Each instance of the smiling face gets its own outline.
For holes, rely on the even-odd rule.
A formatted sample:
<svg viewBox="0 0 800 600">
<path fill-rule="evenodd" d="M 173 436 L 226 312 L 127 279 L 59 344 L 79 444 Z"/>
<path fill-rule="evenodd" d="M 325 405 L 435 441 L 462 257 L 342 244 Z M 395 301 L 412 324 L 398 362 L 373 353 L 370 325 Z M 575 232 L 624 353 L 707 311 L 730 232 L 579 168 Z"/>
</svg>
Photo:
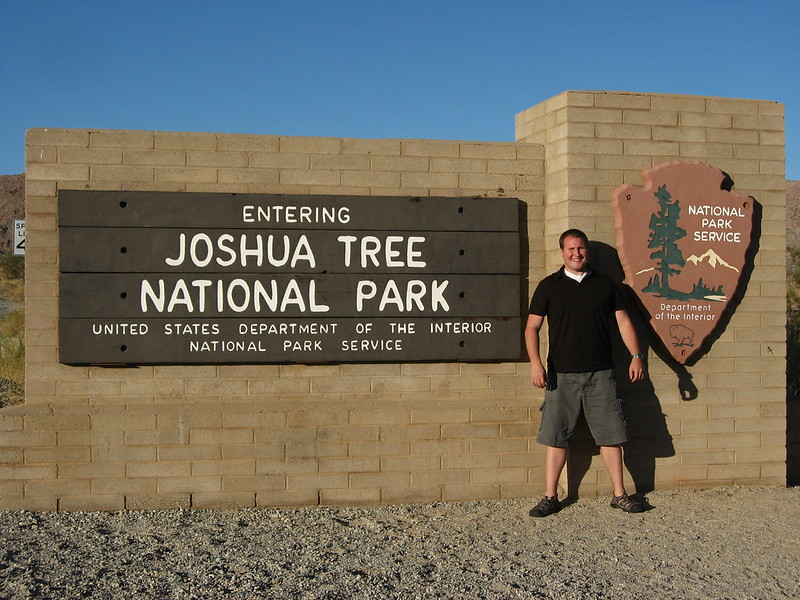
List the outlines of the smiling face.
<svg viewBox="0 0 800 600">
<path fill-rule="evenodd" d="M 565 268 L 569 271 L 576 274 L 581 274 L 586 271 L 588 258 L 588 244 L 587 240 L 580 237 L 568 236 L 563 239 L 563 244 L 560 251 L 563 259 Z"/>
</svg>

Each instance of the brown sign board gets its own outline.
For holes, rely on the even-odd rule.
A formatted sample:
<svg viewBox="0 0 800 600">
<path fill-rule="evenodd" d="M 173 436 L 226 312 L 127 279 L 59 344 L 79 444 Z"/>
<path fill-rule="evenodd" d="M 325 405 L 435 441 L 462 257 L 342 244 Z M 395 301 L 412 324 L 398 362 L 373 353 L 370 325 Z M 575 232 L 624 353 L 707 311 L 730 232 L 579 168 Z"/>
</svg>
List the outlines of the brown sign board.
<svg viewBox="0 0 800 600">
<path fill-rule="evenodd" d="M 59 191 L 59 358 L 64 364 L 170 364 L 376 362 L 517 360 L 520 355 L 520 201 L 506 198 L 437 198 L 81 191 Z"/>
<path fill-rule="evenodd" d="M 731 193 L 733 183 L 729 176 L 716 167 L 696 162 L 669 162 L 643 172 L 644 186 L 624 185 L 613 191 L 612 200 L 616 221 L 617 247 L 627 282 L 644 308 L 654 332 L 671 357 L 680 364 L 693 364 L 705 353 L 723 330 L 745 291 L 752 269 L 760 231 L 760 215 L 757 202 L 749 195 Z"/>
</svg>

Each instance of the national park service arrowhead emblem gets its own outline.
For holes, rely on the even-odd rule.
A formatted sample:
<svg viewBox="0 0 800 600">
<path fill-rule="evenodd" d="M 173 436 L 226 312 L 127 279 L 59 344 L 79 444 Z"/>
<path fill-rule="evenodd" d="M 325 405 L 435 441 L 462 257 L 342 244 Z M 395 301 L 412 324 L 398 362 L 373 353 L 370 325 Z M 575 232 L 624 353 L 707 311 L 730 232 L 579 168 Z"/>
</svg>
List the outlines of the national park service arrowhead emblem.
<svg viewBox="0 0 800 600">
<path fill-rule="evenodd" d="M 755 200 L 748 195 L 731 193 L 732 179 L 719 169 L 699 162 L 669 162 L 643 172 L 644 186 L 623 185 L 613 191 L 612 200 L 615 216 L 617 248 L 627 281 L 648 313 L 651 326 L 671 356 L 681 364 L 692 364 L 710 348 L 711 343 L 721 334 L 744 293 L 752 268 L 760 231 L 760 214 Z"/>
</svg>

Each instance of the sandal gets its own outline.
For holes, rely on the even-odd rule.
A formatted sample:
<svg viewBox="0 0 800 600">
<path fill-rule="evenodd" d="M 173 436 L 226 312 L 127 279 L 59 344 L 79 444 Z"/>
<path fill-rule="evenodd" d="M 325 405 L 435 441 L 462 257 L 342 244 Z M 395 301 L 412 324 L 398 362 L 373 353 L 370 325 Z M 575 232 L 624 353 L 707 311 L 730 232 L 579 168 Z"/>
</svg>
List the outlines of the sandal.
<svg viewBox="0 0 800 600">
<path fill-rule="evenodd" d="M 626 494 L 619 496 L 614 496 L 609 504 L 613 508 L 617 508 L 630 513 L 638 513 L 644 511 L 644 506 L 642 502 L 633 498 Z"/>
</svg>

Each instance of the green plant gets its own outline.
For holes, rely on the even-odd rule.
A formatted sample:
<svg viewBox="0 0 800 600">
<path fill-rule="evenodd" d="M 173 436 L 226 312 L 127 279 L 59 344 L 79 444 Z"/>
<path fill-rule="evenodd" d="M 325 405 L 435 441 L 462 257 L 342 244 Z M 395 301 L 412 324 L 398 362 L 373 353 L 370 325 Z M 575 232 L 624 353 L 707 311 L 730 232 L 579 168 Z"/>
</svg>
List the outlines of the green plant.
<svg viewBox="0 0 800 600">
<path fill-rule="evenodd" d="M 0 272 L 8 279 L 24 279 L 24 257 L 12 255 L 10 254 L 0 253 Z"/>
<path fill-rule="evenodd" d="M 25 361 L 24 302 L 24 262 L 21 257 L 0 254 L 0 407 L 24 402 Z"/>
<path fill-rule="evenodd" d="M 24 325 L 24 310 L 17 310 L 6 314 L 0 320 L 0 407 L 24 402 L 25 358 Z"/>
</svg>

